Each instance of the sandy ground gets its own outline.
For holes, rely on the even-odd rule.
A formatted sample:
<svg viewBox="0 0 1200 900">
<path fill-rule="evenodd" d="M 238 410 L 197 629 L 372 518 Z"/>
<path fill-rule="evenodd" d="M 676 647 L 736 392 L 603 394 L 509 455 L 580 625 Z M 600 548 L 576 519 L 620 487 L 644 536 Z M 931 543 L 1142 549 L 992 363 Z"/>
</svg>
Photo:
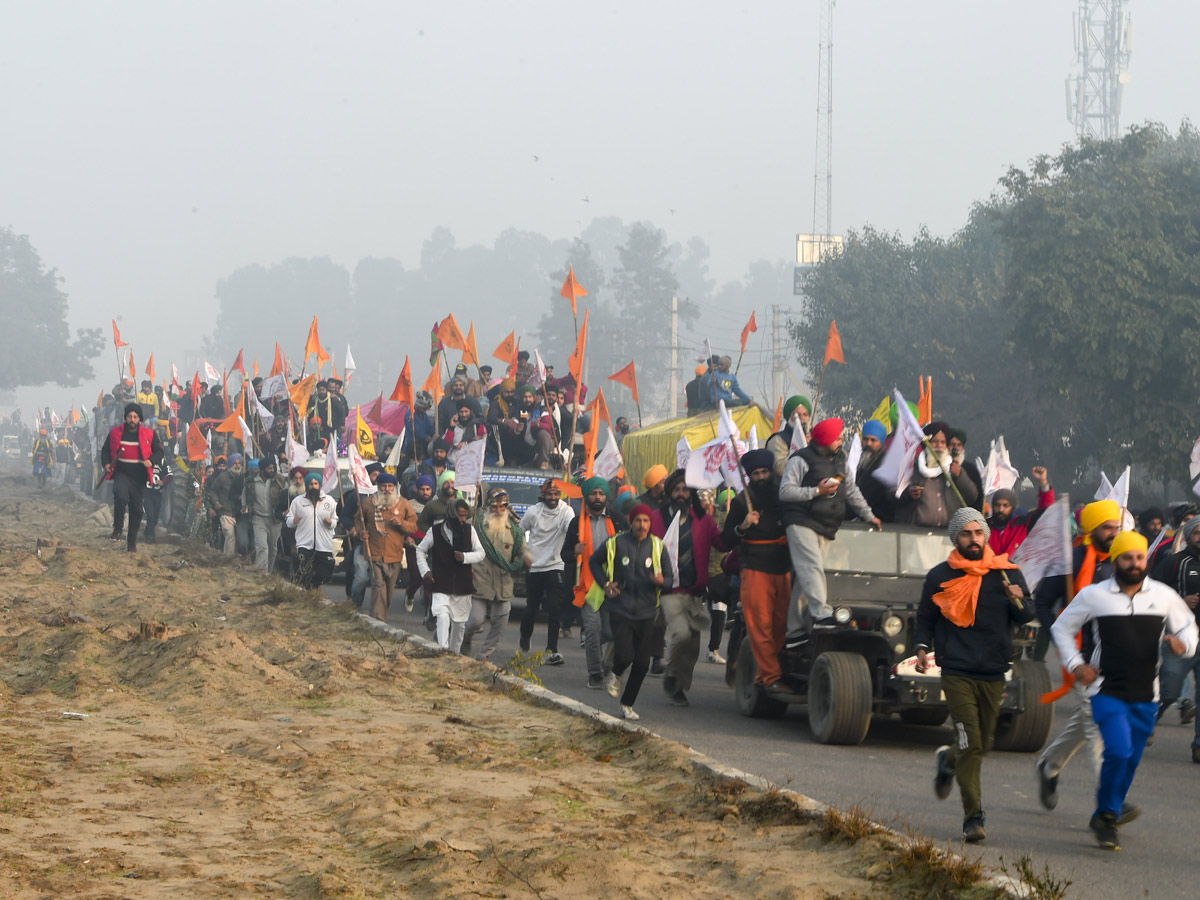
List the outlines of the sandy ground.
<svg viewBox="0 0 1200 900">
<path fill-rule="evenodd" d="M 920 896 L 919 886 L 894 880 L 873 842 L 830 843 L 775 795 L 757 793 L 698 774 L 679 745 L 612 729 L 533 704 L 491 687 L 494 668 L 455 656 L 410 657 L 372 636 L 348 611 L 191 544 L 145 545 L 136 557 L 113 549 L 90 503 L 63 486 L 38 492 L 30 477 L 0 475 L 0 897 L 173 898 L 297 897 L 802 898 Z M 141 623 L 167 624 L 166 640 L 140 637 Z"/>
</svg>

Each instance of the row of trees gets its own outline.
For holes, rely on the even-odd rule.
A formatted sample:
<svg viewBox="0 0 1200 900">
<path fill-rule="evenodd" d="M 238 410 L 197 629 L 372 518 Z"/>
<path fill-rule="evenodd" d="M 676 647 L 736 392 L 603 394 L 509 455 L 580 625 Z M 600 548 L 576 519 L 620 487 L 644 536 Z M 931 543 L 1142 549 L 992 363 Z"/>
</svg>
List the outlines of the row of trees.
<svg viewBox="0 0 1200 900">
<path fill-rule="evenodd" d="M 867 227 L 848 235 L 844 253 L 817 266 L 808 278 L 804 313 L 790 325 L 801 361 L 814 371 L 821 366 L 829 320 L 836 319 L 847 351 L 847 366 L 831 366 L 825 375 L 823 407 L 867 413 L 893 385 L 915 393 L 917 373 L 934 376 L 934 414 L 968 430 L 974 452 L 1001 431 L 1020 466 L 1049 465 L 1061 486 L 1071 482 L 1094 489 L 1096 468 L 1114 471 L 1128 464 L 1158 483 L 1187 484 L 1190 447 L 1200 433 L 1200 134 L 1186 123 L 1176 136 L 1158 124 L 1134 128 L 1120 141 L 1086 142 L 1034 160 L 1028 169 L 1010 169 L 989 201 L 974 206 L 963 229 L 945 239 L 922 231 L 911 241 Z"/>
</svg>

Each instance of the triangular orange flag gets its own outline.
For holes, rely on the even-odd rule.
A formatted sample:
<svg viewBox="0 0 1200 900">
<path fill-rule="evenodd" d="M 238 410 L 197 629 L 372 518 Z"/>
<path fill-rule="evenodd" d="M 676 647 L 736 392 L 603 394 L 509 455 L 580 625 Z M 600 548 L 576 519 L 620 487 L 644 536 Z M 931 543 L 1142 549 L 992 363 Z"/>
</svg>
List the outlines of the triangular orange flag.
<svg viewBox="0 0 1200 900">
<path fill-rule="evenodd" d="M 631 390 L 635 405 L 640 406 L 640 402 L 637 382 L 635 362 L 631 361 L 628 365 L 617 372 L 609 376 L 608 379 L 624 385 Z"/>
<path fill-rule="evenodd" d="M 196 461 L 203 460 L 207 454 L 208 450 L 207 440 L 198 425 L 193 421 L 190 425 L 187 437 L 187 455 L 189 461 Z"/>
<path fill-rule="evenodd" d="M 222 423 L 217 426 L 215 430 L 225 433 L 241 434 L 241 427 L 239 422 L 239 418 L 244 418 L 244 405 L 245 391 L 240 391 L 237 406 Z"/>
<path fill-rule="evenodd" d="M 779 399 L 772 424 L 772 434 L 779 432 L 782 426 L 782 419 L 783 399 L 781 395 Z"/>
<path fill-rule="evenodd" d="M 435 407 L 439 401 L 442 391 L 438 366 L 435 362 L 430 374 L 422 386 L 422 390 L 428 391 L 433 398 Z"/>
<path fill-rule="evenodd" d="M 755 316 L 755 312 L 752 311 L 749 321 L 743 329 L 741 333 L 741 352 L 744 353 L 750 333 L 758 331 Z"/>
<path fill-rule="evenodd" d="M 597 454 L 601 420 L 605 416 L 598 410 L 594 410 L 591 417 L 589 430 L 584 438 L 585 460 L 585 478 L 590 478 L 594 476 L 594 462 Z M 597 403 L 603 403 L 602 396 L 602 387 L 597 391 L 597 399 L 589 408 L 596 407 Z M 606 414 L 606 404 L 603 409 Z"/>
<path fill-rule="evenodd" d="M 507 336 L 496 349 L 493 353 L 493 357 L 507 364 L 511 364 L 516 355 L 516 337 L 514 331 Z"/>
<path fill-rule="evenodd" d="M 585 310 L 585 315 L 583 323 L 580 329 L 576 346 L 568 360 L 568 369 L 575 378 L 577 387 L 582 385 L 582 372 L 586 347 L 588 323 L 590 310 Z"/>
<path fill-rule="evenodd" d="M 407 404 L 410 410 L 414 407 L 414 393 L 412 381 L 410 362 L 407 354 L 405 362 L 390 398 L 390 400 Z"/>
<path fill-rule="evenodd" d="M 320 344 L 318 329 L 318 318 L 314 316 L 307 338 L 305 348 L 305 365 L 310 355 L 316 354 L 319 358 L 323 351 Z"/>
<path fill-rule="evenodd" d="M 570 499 L 582 499 L 582 489 L 580 485 L 567 482 L 560 478 L 553 478 L 554 485 L 558 487 L 563 497 Z"/>
<path fill-rule="evenodd" d="M 831 361 L 845 364 L 842 346 L 841 338 L 836 326 L 836 321 L 832 320 L 828 337 L 824 360 L 824 365 L 828 365 Z"/>
<path fill-rule="evenodd" d="M 470 324 L 468 333 L 465 340 L 465 345 L 463 352 L 462 360 L 464 364 L 472 364 L 478 367 L 480 364 L 473 321 L 473 319 Z"/>
<path fill-rule="evenodd" d="M 520 347 L 520 339 L 518 337 L 513 355 L 508 367 L 507 373 L 507 377 L 515 378 L 519 363 Z"/>
<path fill-rule="evenodd" d="M 153 382 L 156 380 L 156 371 L 154 361 L 154 355 L 152 352 L 147 363 L 145 373 L 146 377 Z"/>
<path fill-rule="evenodd" d="M 284 374 L 285 370 L 283 358 L 279 344 L 276 341 L 275 348 L 275 358 L 269 376 Z"/>
<path fill-rule="evenodd" d="M 577 298 L 587 296 L 588 292 L 582 287 L 576 279 L 573 272 L 573 266 L 570 266 L 567 278 L 565 280 L 559 295 L 568 298 L 571 302 L 573 315 L 577 317 Z"/>
<path fill-rule="evenodd" d="M 445 349 L 451 349 L 466 350 L 466 341 L 453 315 L 450 314 L 440 323 L 437 334 Z"/>
<path fill-rule="evenodd" d="M 123 341 L 121 338 L 119 330 L 114 319 L 112 321 L 115 349 L 120 349 L 121 347 L 128 346 L 128 343 Z"/>
<path fill-rule="evenodd" d="M 136 385 L 136 369 L 131 349 L 128 352 L 128 378 L 130 382 Z"/>
<path fill-rule="evenodd" d="M 311 374 L 294 385 L 290 385 L 288 389 L 292 403 L 296 406 L 298 414 L 302 417 L 306 415 L 311 396 L 313 392 L 317 378 L 316 374 Z"/>
<path fill-rule="evenodd" d="M 591 403 L 587 405 L 586 409 L 594 414 L 594 419 L 606 421 L 611 427 L 612 421 L 607 404 L 603 394 L 603 387 L 599 388 L 595 397 Z"/>
<path fill-rule="evenodd" d="M 932 377 L 919 376 L 919 384 L 920 390 L 918 404 L 918 424 L 925 425 L 932 422 Z"/>
<path fill-rule="evenodd" d="M 229 372 L 240 371 L 245 378 L 246 372 L 244 365 L 244 348 L 240 348 L 236 359 L 230 368 Z"/>
<path fill-rule="evenodd" d="M 260 372 L 258 362 L 256 357 L 253 363 L 252 372 L 253 370 L 253 377 L 260 377 Z"/>
</svg>

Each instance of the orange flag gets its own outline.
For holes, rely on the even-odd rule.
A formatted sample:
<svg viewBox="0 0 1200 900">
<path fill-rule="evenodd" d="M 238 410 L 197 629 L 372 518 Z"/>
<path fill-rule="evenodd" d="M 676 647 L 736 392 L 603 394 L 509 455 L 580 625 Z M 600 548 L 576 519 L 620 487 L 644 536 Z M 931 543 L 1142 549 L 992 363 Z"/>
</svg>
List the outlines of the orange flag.
<svg viewBox="0 0 1200 900">
<path fill-rule="evenodd" d="M 597 421 L 602 420 L 606 422 L 611 426 L 612 421 L 607 404 L 603 394 L 603 389 L 600 388 L 592 402 L 586 406 L 587 411 L 594 412 L 594 417 Z"/>
<path fill-rule="evenodd" d="M 836 326 L 836 321 L 832 320 L 828 337 L 824 361 L 826 366 L 832 361 L 845 364 L 841 339 Z"/>
<path fill-rule="evenodd" d="M 241 427 L 239 422 L 239 418 L 244 418 L 244 405 L 245 391 L 240 391 L 237 406 L 222 423 L 217 426 L 215 430 L 219 432 L 241 435 Z"/>
<path fill-rule="evenodd" d="M 562 296 L 571 300 L 573 315 L 577 317 L 577 298 L 587 296 L 588 292 L 582 287 L 576 279 L 573 272 L 573 266 L 571 266 L 567 277 L 560 292 L 561 297 Z"/>
<path fill-rule="evenodd" d="M 473 319 L 470 324 L 464 347 L 462 360 L 464 364 L 472 364 L 478 367 L 480 364 L 473 321 Z"/>
<path fill-rule="evenodd" d="M 190 425 L 187 437 L 187 455 L 189 461 L 196 461 L 203 460 L 207 454 L 208 450 L 208 445 L 205 437 L 198 425 L 193 421 Z"/>
<path fill-rule="evenodd" d="M 145 368 L 145 376 L 153 382 L 156 380 L 156 371 L 154 363 L 154 355 L 152 352 Z"/>
<path fill-rule="evenodd" d="M 407 354 L 405 362 L 389 400 L 408 404 L 410 411 L 414 406 L 414 392 L 412 380 L 410 362 Z"/>
<path fill-rule="evenodd" d="M 925 425 L 932 422 L 932 377 L 919 376 L 918 424 Z"/>
<path fill-rule="evenodd" d="M 260 374 L 259 366 L 256 357 L 253 364 L 253 376 L 257 378 Z"/>
<path fill-rule="evenodd" d="M 275 358 L 269 375 L 272 376 L 284 374 L 285 370 L 283 358 L 279 344 L 276 341 L 275 348 Z"/>
<path fill-rule="evenodd" d="M 753 310 L 748 322 L 741 332 L 741 352 L 744 353 L 746 348 L 747 342 L 750 334 L 758 330 L 755 317 L 755 313 Z"/>
<path fill-rule="evenodd" d="M 635 362 L 631 361 L 627 366 L 615 373 L 609 376 L 608 379 L 624 385 L 630 389 L 636 405 L 640 406 L 640 402 L 637 383 Z"/>
<path fill-rule="evenodd" d="M 775 412 L 772 427 L 772 434 L 779 432 L 782 426 L 782 417 L 783 399 L 781 395 L 778 402 L 777 407 Z"/>
<path fill-rule="evenodd" d="M 507 376 L 511 378 L 515 378 L 519 363 L 520 347 L 520 340 L 518 337 L 513 355 L 508 367 Z"/>
<path fill-rule="evenodd" d="M 442 386 L 439 375 L 439 370 L 438 365 L 439 359 L 434 365 L 422 388 L 430 393 L 433 399 L 435 409 L 442 395 Z"/>
<path fill-rule="evenodd" d="M 580 485 L 567 482 L 560 478 L 556 478 L 552 481 L 559 489 L 563 497 L 570 499 L 582 499 L 582 490 Z"/>
<path fill-rule="evenodd" d="M 128 377 L 131 383 L 136 384 L 136 369 L 131 349 L 128 352 Z"/>
<path fill-rule="evenodd" d="M 586 346 L 588 322 L 590 311 L 585 310 L 584 322 L 579 332 L 576 347 L 569 358 L 568 365 L 569 370 L 575 378 L 577 386 L 582 386 L 582 373 Z"/>
<path fill-rule="evenodd" d="M 240 371 L 245 378 L 246 372 L 244 365 L 244 348 L 240 348 L 236 359 L 230 368 L 229 372 Z"/>
<path fill-rule="evenodd" d="M 330 355 L 325 351 L 320 342 L 318 330 L 318 317 L 314 316 L 306 342 L 305 353 L 305 362 L 306 364 L 309 356 L 315 354 L 317 358 L 318 367 L 331 360 Z"/>
<path fill-rule="evenodd" d="M 445 349 L 466 350 L 466 341 L 453 315 L 450 314 L 440 323 L 437 334 Z"/>
<path fill-rule="evenodd" d="M 590 422 L 590 427 L 584 439 L 585 461 L 585 479 L 593 477 L 595 458 L 597 454 L 600 429 L 600 421 L 604 417 L 599 410 L 594 410 Z M 589 408 L 595 407 L 598 402 L 603 404 L 601 387 L 597 393 L 597 398 Z M 605 404 L 603 413 L 607 413 L 607 409 Z"/>
<path fill-rule="evenodd" d="M 121 338 L 119 330 L 114 319 L 113 318 L 112 323 L 115 349 L 120 349 L 121 347 L 128 346 L 128 343 L 123 341 Z"/>
<path fill-rule="evenodd" d="M 493 357 L 507 364 L 511 364 L 516 357 L 516 339 L 515 332 L 511 332 L 493 352 Z"/>
<path fill-rule="evenodd" d="M 296 406 L 298 414 L 302 417 L 306 415 L 308 405 L 316 383 L 317 376 L 313 374 L 306 377 L 294 385 L 290 385 L 288 389 L 292 403 Z"/>
</svg>

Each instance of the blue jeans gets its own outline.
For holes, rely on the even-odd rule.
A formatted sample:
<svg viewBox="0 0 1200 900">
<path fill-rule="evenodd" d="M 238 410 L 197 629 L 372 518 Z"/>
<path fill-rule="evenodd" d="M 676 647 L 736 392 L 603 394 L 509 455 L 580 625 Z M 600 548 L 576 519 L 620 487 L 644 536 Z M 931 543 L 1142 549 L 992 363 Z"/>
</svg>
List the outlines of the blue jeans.
<svg viewBox="0 0 1200 900">
<path fill-rule="evenodd" d="M 351 597 L 355 606 L 361 608 L 365 597 L 366 589 L 371 585 L 371 566 L 366 556 L 363 544 L 359 543 L 354 549 L 353 560 L 353 574 L 351 590 Z"/>
<path fill-rule="evenodd" d="M 1200 684 L 1200 651 L 1190 657 L 1181 657 L 1164 648 L 1160 672 L 1161 707 L 1165 710 L 1171 706 L 1183 696 L 1188 673 L 1193 673 Z M 1196 720 L 1195 734 L 1192 744 L 1193 749 L 1200 748 L 1200 715 Z"/>
<path fill-rule="evenodd" d="M 1148 739 L 1154 729 L 1158 707 L 1156 702 L 1131 703 L 1100 693 L 1091 698 L 1093 716 L 1104 743 L 1103 759 L 1098 789 L 1096 814 L 1118 815 L 1124 803 Z"/>
</svg>

